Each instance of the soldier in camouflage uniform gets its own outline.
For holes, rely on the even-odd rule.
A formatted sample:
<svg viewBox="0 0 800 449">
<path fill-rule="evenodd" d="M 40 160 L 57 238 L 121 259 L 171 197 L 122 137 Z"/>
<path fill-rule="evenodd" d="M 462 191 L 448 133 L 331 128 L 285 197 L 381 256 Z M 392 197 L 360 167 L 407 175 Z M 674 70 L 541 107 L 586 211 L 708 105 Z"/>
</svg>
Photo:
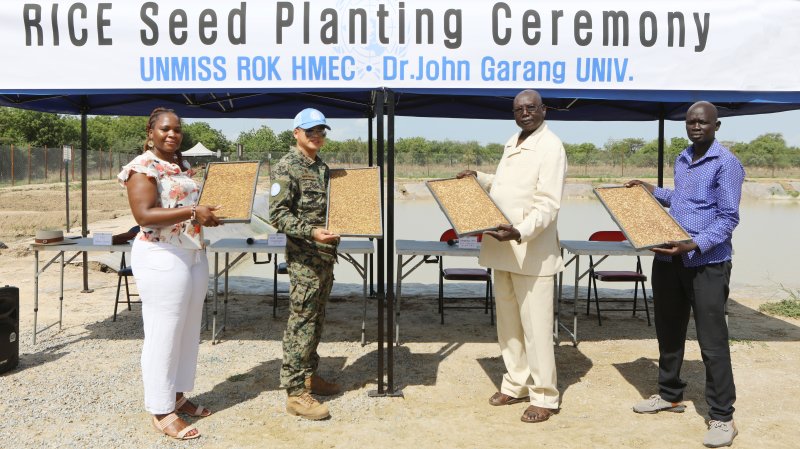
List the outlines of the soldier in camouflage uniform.
<svg viewBox="0 0 800 449">
<path fill-rule="evenodd" d="M 327 124 L 324 115 L 315 109 L 304 109 L 295 118 L 293 131 L 298 146 L 273 166 L 271 173 L 272 182 L 269 201 L 270 221 L 277 230 L 287 235 L 286 256 L 290 281 L 290 311 L 286 330 L 283 339 L 283 361 L 280 374 L 281 387 L 288 391 L 287 412 L 308 419 L 323 419 L 330 416 L 327 406 L 317 401 L 311 394 L 332 395 L 340 391 L 339 386 L 326 381 L 316 374 L 319 361 L 317 350 L 322 332 L 327 301 L 333 284 L 333 269 L 339 237 L 325 229 L 329 167 L 316 155 L 325 142 Z"/>
</svg>

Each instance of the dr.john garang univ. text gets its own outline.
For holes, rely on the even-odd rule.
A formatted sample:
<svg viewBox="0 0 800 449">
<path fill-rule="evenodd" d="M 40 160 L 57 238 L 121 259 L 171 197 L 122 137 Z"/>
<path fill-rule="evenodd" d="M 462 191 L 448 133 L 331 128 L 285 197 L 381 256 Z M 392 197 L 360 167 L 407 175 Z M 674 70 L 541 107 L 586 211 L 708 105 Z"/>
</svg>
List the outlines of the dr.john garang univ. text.
<svg viewBox="0 0 800 449">
<path fill-rule="evenodd" d="M 140 43 L 149 47 L 168 42 L 175 46 L 192 45 L 211 46 L 224 42 L 234 45 L 347 45 L 389 44 L 430 46 L 441 45 L 450 50 L 461 48 L 465 35 L 474 35 L 477 30 L 465 29 L 462 9 L 406 8 L 406 2 L 380 2 L 368 9 L 357 7 L 329 8 L 315 2 L 276 2 L 268 8 L 259 7 L 260 14 L 248 14 L 248 2 L 241 2 L 233 8 L 222 7 L 208 8 L 192 15 L 182 8 L 168 8 L 154 1 L 140 3 L 137 30 Z M 488 2 L 470 6 L 471 13 L 478 9 L 481 17 L 487 17 L 491 23 L 487 37 L 497 46 L 513 46 L 517 48 L 555 46 L 572 42 L 579 47 L 627 47 L 632 45 L 677 47 L 703 52 L 708 42 L 712 13 L 699 11 L 703 3 L 698 3 L 692 11 L 629 11 L 614 9 L 596 11 L 532 8 L 532 2 Z M 22 5 L 22 25 L 26 46 L 112 46 L 119 35 L 111 18 L 115 8 L 121 7 L 119 2 L 68 2 L 26 3 Z M 267 29 L 271 42 L 252 42 L 248 40 L 248 29 Z M 288 36 L 303 33 L 300 41 L 288 41 Z M 125 22 L 130 23 L 132 17 L 125 17 Z"/>
</svg>

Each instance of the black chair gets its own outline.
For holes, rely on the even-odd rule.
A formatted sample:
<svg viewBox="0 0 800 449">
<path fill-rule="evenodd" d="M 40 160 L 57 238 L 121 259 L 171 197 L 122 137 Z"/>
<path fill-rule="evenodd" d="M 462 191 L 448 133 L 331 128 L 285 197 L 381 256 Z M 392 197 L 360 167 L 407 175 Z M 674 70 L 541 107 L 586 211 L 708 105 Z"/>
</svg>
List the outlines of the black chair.
<svg viewBox="0 0 800 449">
<path fill-rule="evenodd" d="M 439 280 L 438 309 L 441 319 L 441 324 L 444 324 L 444 309 L 484 309 L 484 313 L 490 314 L 490 321 L 493 326 L 494 322 L 493 292 L 492 285 L 491 269 L 477 268 L 444 268 L 444 256 L 439 256 Z M 484 301 L 484 306 L 475 306 L 453 305 L 445 306 L 444 295 L 444 280 L 453 281 L 474 281 L 486 283 Z M 441 234 L 440 241 L 449 243 L 458 241 L 458 236 L 452 228 Z M 475 299 L 475 297 L 459 297 L 461 298 L 450 297 L 454 300 L 461 299 Z M 481 241 L 481 235 L 478 235 L 478 241 Z"/>
<path fill-rule="evenodd" d="M 616 308 L 612 309 L 605 309 L 608 311 L 631 311 L 634 317 L 637 311 L 638 288 L 641 283 L 644 306 L 649 327 L 651 323 L 649 309 L 645 287 L 645 282 L 648 278 L 642 271 L 641 260 L 639 256 L 636 257 L 636 267 L 635 271 L 608 271 L 594 270 L 594 261 L 591 255 L 589 261 L 590 268 L 589 273 L 589 283 L 587 295 L 587 308 L 586 312 L 588 316 L 592 297 L 592 292 L 594 292 L 594 302 L 595 302 L 599 325 L 602 325 L 600 309 L 600 301 L 597 291 L 597 281 L 608 282 L 634 282 L 634 294 L 633 299 L 608 298 L 604 298 L 603 302 L 632 302 L 632 308 L 620 309 Z M 619 242 L 627 240 L 624 234 L 619 231 L 599 231 L 592 234 L 589 239 L 591 241 L 596 241 Z M 599 263 L 608 256 L 603 256 Z"/>
<path fill-rule="evenodd" d="M 132 310 L 131 304 L 141 304 L 141 300 L 131 301 L 131 297 L 139 297 L 138 293 L 131 293 L 128 278 L 129 277 L 133 276 L 132 268 L 126 265 L 125 253 L 123 253 L 119 270 L 117 271 L 118 277 L 118 282 L 114 310 L 113 321 L 116 321 L 118 310 L 118 305 L 121 303 L 127 303 L 128 311 Z M 125 286 L 126 300 L 120 301 L 121 286 L 124 279 Z"/>
</svg>

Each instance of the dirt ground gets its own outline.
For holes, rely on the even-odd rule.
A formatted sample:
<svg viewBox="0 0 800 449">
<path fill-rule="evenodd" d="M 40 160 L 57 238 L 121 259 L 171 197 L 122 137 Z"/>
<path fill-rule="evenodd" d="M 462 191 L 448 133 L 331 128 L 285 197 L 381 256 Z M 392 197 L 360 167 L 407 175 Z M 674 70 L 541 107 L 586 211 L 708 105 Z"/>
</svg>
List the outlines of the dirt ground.
<svg viewBox="0 0 800 449">
<path fill-rule="evenodd" d="M 312 423 L 285 414 L 285 394 L 277 388 L 281 357 L 280 341 L 286 316 L 286 302 L 279 302 L 278 318 L 272 318 L 272 298 L 265 283 L 265 295 L 232 295 L 223 341 L 212 346 L 209 331 L 202 332 L 196 389 L 189 396 L 215 411 L 213 416 L 195 421 L 203 437 L 190 443 L 176 443 L 154 432 L 143 409 L 139 360 L 142 336 L 140 308 L 123 309 L 116 323 L 111 320 L 118 276 L 113 272 L 89 271 L 93 293 L 81 293 L 81 267 L 66 267 L 63 329 L 50 328 L 32 345 L 33 301 L 33 255 L 26 249 L 32 233 L 63 214 L 63 188 L 7 188 L 0 190 L 0 239 L 10 247 L 0 251 L 0 283 L 20 287 L 20 367 L 0 377 L 0 447 L 246 447 L 339 448 L 387 446 L 402 448 L 493 448 L 516 447 L 575 448 L 651 448 L 700 447 L 705 430 L 704 370 L 692 328 L 682 375 L 689 385 L 686 393 L 687 411 L 682 414 L 634 415 L 631 404 L 656 392 L 657 350 L 654 328 L 648 326 L 643 314 L 605 313 L 602 327 L 594 315 L 578 314 L 581 341 L 576 348 L 563 337 L 556 350 L 562 411 L 544 424 L 525 424 L 518 420 L 526 404 L 492 408 L 486 401 L 497 389 L 504 370 L 490 317 L 476 310 L 448 311 L 446 324 L 440 326 L 435 304 L 436 286 L 404 301 L 402 345 L 394 349 L 394 383 L 401 397 L 368 397 L 377 385 L 377 301 L 368 301 L 367 346 L 360 346 L 361 299 L 354 296 L 334 298 L 328 308 L 328 319 L 320 348 L 322 374 L 343 384 L 344 392 L 329 399 L 333 419 Z M 753 289 L 731 292 L 730 317 L 731 347 L 737 396 L 735 420 L 739 431 L 734 448 L 784 448 L 796 446 L 791 436 L 800 428 L 799 388 L 796 375 L 800 368 L 800 320 L 772 317 L 758 312 L 758 306 L 773 295 Z M 92 186 L 89 209 L 96 229 L 123 231 L 131 221 L 122 189 L 108 182 Z M 58 276 L 54 270 L 41 277 L 40 326 L 58 320 Z M 74 211 L 80 211 L 79 197 L 71 202 Z"/>
</svg>

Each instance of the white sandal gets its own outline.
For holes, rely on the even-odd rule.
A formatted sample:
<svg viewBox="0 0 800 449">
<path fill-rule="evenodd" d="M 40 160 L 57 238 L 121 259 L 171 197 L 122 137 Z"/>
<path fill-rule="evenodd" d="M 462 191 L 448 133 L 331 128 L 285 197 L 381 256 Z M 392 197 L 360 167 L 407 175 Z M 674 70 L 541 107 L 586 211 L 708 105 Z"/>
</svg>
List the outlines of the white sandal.
<svg viewBox="0 0 800 449">
<path fill-rule="evenodd" d="M 163 418 L 160 421 L 153 415 L 152 423 L 156 430 L 172 438 L 180 440 L 188 440 L 200 437 L 199 431 L 193 435 L 187 436 L 187 433 L 197 429 L 194 426 L 188 425 L 180 431 L 174 436 L 167 433 L 166 429 L 177 420 L 180 419 L 177 414 L 173 412 Z"/>
<path fill-rule="evenodd" d="M 181 413 L 185 413 L 191 416 L 196 417 L 208 417 L 213 413 L 209 410 L 202 406 L 196 406 L 195 412 L 187 411 L 182 411 L 181 408 L 189 401 L 184 394 L 176 403 L 175 408 L 175 412 Z M 203 413 L 208 412 L 208 415 Z"/>
</svg>

